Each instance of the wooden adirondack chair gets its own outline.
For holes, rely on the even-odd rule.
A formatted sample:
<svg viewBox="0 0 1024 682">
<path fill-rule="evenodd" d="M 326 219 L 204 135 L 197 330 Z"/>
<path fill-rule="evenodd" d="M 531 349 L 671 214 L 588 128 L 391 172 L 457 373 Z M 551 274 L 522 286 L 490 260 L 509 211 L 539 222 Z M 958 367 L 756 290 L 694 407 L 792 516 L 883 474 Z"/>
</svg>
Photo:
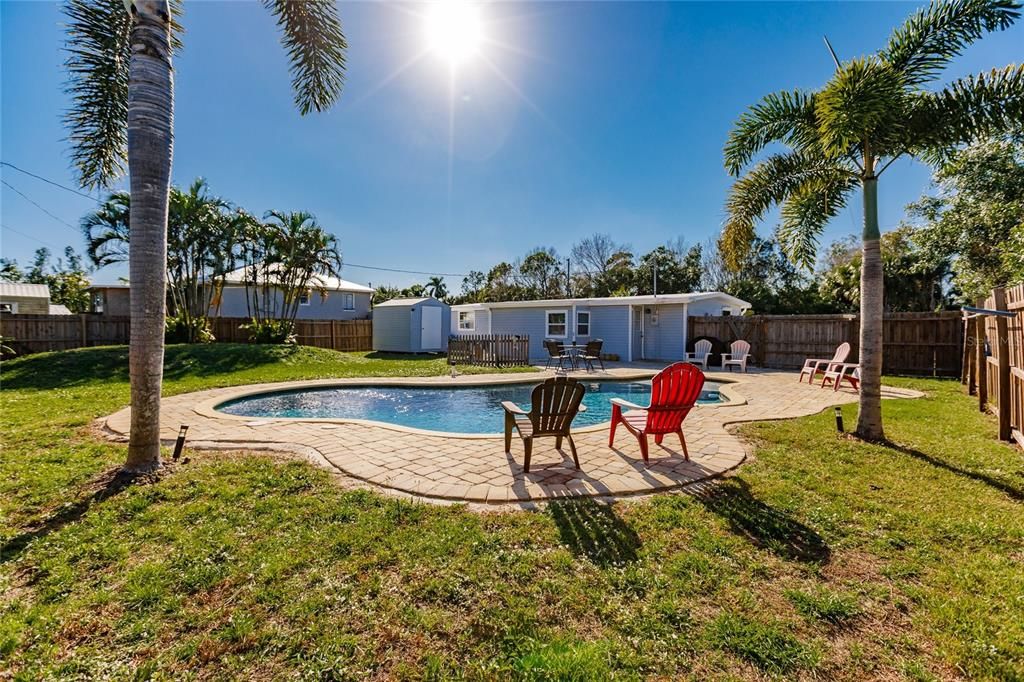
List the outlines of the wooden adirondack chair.
<svg viewBox="0 0 1024 682">
<path fill-rule="evenodd" d="M 677 433 L 687 461 L 689 456 L 681 424 L 698 399 L 705 381 L 704 373 L 693 364 L 678 362 L 666 368 L 653 378 L 650 404 L 645 408 L 617 398 L 611 400 L 613 411 L 609 439 L 609 447 L 613 447 L 617 424 L 621 423 L 639 442 L 644 462 L 649 463 L 647 435 L 654 435 L 656 444 L 661 444 L 665 434 Z"/>
<path fill-rule="evenodd" d="M 707 371 L 707 364 L 709 355 L 712 349 L 712 342 L 706 339 L 695 342 L 695 351 L 685 353 L 685 357 L 686 361 L 695 364 L 701 364 Z"/>
<path fill-rule="evenodd" d="M 576 447 L 570 432 L 571 424 L 577 413 L 586 409 L 581 403 L 586 390 L 583 384 L 576 380 L 562 376 L 548 379 L 534 388 L 531 397 L 531 408 L 529 413 L 508 400 L 501 403 L 505 412 L 504 431 L 506 453 L 510 453 L 513 428 L 518 432 L 524 443 L 524 472 L 529 473 L 533 439 L 540 437 L 555 437 L 557 449 L 561 449 L 563 438 L 568 440 L 576 469 L 580 468 Z"/>
<path fill-rule="evenodd" d="M 722 368 L 729 367 L 731 372 L 731 366 L 739 366 L 743 372 L 746 373 L 746 367 L 750 352 L 751 345 L 746 340 L 736 340 L 730 346 L 730 352 L 722 355 Z"/>
<path fill-rule="evenodd" d="M 844 364 L 852 348 L 848 342 L 843 342 L 836 350 L 831 360 L 825 359 L 806 359 L 803 367 L 797 380 L 802 382 L 804 376 L 808 374 L 808 383 L 812 383 L 818 373 L 824 373 L 829 371 L 835 366 Z"/>
</svg>

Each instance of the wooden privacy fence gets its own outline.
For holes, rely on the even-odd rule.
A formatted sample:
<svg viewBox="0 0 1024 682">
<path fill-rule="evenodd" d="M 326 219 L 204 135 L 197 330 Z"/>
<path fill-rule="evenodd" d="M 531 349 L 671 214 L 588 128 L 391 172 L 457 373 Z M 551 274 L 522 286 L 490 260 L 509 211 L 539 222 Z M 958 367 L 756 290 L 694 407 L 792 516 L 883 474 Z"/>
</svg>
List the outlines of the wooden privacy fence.
<svg viewBox="0 0 1024 682">
<path fill-rule="evenodd" d="M 63 315 L 5 315 L 0 316 L 0 333 L 11 348 L 19 355 L 101 345 L 127 344 L 129 339 L 130 318 L 91 314 Z M 344 351 L 367 351 L 372 349 L 372 320 L 296 320 L 296 332 L 298 344 Z M 248 322 L 248 318 L 211 318 L 211 327 L 217 342 L 248 343 L 248 332 L 240 327 Z"/>
<path fill-rule="evenodd" d="M 469 335 L 467 336 L 453 336 L 448 339 L 448 356 L 450 365 L 465 364 L 499 367 L 529 365 L 529 335 Z"/>
<path fill-rule="evenodd" d="M 993 412 L 998 417 L 998 435 L 1001 440 L 1013 440 L 1024 448 L 1024 283 L 1012 287 L 994 289 L 987 299 L 979 303 L 979 307 L 1012 313 L 1012 317 L 992 315 L 979 315 L 966 320 L 966 340 L 964 348 L 964 370 L 962 379 L 968 386 L 969 393 L 978 396 L 980 410 Z"/>
<path fill-rule="evenodd" d="M 805 358 L 830 358 L 841 343 L 849 342 L 852 347 L 850 358 L 854 362 L 859 356 L 859 315 L 830 314 L 826 315 L 771 315 L 690 317 L 688 323 L 688 337 L 691 347 L 694 340 L 703 336 L 720 339 L 726 346 L 739 338 L 750 342 L 753 362 L 760 367 L 790 369 L 802 367 Z M 883 321 L 883 372 L 896 375 L 961 376 L 962 320 L 959 311 L 885 314 Z"/>
</svg>

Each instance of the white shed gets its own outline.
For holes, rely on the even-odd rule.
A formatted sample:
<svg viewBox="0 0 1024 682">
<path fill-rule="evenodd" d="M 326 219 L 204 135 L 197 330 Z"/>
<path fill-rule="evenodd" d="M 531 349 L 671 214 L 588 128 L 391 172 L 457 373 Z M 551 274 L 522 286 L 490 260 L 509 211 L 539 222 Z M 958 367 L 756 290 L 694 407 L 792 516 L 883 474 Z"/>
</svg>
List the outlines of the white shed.
<svg viewBox="0 0 1024 682">
<path fill-rule="evenodd" d="M 413 353 L 446 351 L 450 332 L 451 316 L 449 305 L 431 297 L 423 298 L 405 298 L 393 299 L 374 306 L 372 314 L 373 326 L 373 350 L 379 351 Z"/>
</svg>

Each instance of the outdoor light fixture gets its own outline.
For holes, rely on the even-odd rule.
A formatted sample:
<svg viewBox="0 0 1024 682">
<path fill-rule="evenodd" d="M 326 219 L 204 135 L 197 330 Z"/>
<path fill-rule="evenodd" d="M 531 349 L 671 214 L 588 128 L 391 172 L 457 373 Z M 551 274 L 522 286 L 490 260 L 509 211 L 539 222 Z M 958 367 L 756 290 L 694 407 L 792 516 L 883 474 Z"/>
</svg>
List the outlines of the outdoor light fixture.
<svg viewBox="0 0 1024 682">
<path fill-rule="evenodd" d="M 844 432 L 843 418 L 842 414 L 841 407 L 837 406 L 834 409 L 835 413 L 836 427 L 839 434 Z"/>
<path fill-rule="evenodd" d="M 187 432 L 189 428 L 189 425 L 182 424 L 179 428 L 179 432 L 176 441 L 172 457 L 173 461 L 178 461 L 184 446 Z"/>
</svg>

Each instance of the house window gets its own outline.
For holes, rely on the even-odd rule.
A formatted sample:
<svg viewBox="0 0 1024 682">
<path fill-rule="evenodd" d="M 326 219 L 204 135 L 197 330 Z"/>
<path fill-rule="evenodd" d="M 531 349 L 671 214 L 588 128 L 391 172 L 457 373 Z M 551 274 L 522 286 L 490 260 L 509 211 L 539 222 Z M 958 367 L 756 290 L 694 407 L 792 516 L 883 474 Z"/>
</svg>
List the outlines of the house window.
<svg viewBox="0 0 1024 682">
<path fill-rule="evenodd" d="M 344 310 L 355 310 L 354 298 L 354 294 L 350 293 L 344 293 Z"/>
<path fill-rule="evenodd" d="M 567 315 L 566 311 L 546 311 L 546 335 L 549 337 L 563 338 L 567 336 Z"/>
<path fill-rule="evenodd" d="M 306 306 L 310 305 L 310 295 L 309 290 L 299 295 L 299 306 Z"/>
<path fill-rule="evenodd" d="M 590 313 L 587 311 L 578 311 L 576 316 L 577 332 L 577 336 L 590 337 Z"/>
<path fill-rule="evenodd" d="M 18 311 L 18 302 L 5 302 L 0 304 L 0 313 L 5 313 L 16 314 Z"/>
<path fill-rule="evenodd" d="M 459 311 L 458 316 L 458 329 L 462 331 L 475 331 L 475 311 Z"/>
<path fill-rule="evenodd" d="M 721 315 L 724 316 L 731 316 L 732 314 L 732 309 L 731 307 L 723 306 L 722 308 Z"/>
</svg>

